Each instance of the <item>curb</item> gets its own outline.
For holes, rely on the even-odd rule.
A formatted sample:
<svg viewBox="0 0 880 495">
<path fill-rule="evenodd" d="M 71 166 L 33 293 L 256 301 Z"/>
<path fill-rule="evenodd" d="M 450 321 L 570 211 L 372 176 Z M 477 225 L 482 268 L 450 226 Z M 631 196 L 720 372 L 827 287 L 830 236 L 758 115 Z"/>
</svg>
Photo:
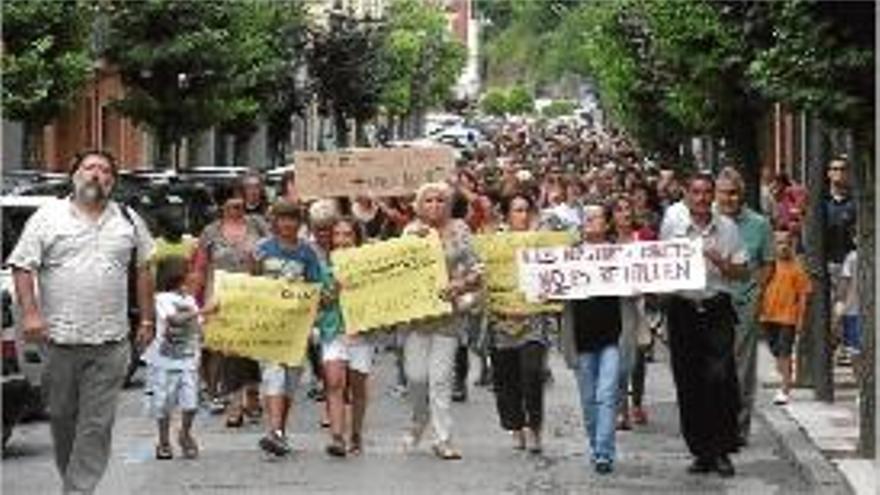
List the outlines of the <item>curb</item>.
<svg viewBox="0 0 880 495">
<path fill-rule="evenodd" d="M 818 493 L 827 494 L 854 495 L 854 491 L 842 474 L 808 437 L 800 425 L 781 408 L 775 407 L 759 407 L 755 409 L 756 416 L 767 426 L 777 444 L 782 457 L 792 463 L 800 473 Z M 759 394 L 759 401 L 765 404 L 770 404 L 770 394 Z"/>
</svg>

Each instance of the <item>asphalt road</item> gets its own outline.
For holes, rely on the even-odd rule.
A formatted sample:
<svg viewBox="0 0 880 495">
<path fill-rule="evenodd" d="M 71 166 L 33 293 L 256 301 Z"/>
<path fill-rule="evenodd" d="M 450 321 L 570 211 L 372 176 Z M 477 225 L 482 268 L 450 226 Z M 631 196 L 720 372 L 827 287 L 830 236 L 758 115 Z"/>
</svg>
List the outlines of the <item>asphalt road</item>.
<svg viewBox="0 0 880 495">
<path fill-rule="evenodd" d="M 140 389 L 126 390 L 119 407 L 111 464 L 98 490 L 98 494 L 283 494 L 299 493 L 380 494 L 397 493 L 478 494 L 569 494 L 592 493 L 627 494 L 734 493 L 738 494 L 811 493 L 796 467 L 780 457 L 769 431 L 756 420 L 750 446 L 734 458 L 737 476 L 725 480 L 715 475 L 693 476 L 686 472 L 690 459 L 678 429 L 677 412 L 669 367 L 661 347 L 657 363 L 649 364 L 646 402 L 650 416 L 649 424 L 617 435 L 619 456 L 614 474 L 599 477 L 589 467 L 574 378 L 556 354 L 550 359 L 556 380 L 547 388 L 545 454 L 537 456 L 512 450 L 509 435 L 498 426 L 491 390 L 472 386 L 468 402 L 454 405 L 455 439 L 465 458 L 460 461 L 439 461 L 433 457 L 426 442 L 420 451 L 404 454 L 400 443 L 407 414 L 405 401 L 390 394 L 393 372 L 392 354 L 377 354 L 363 455 L 357 458 L 331 459 L 322 451 L 328 435 L 319 428 L 317 404 L 305 398 L 303 386 L 294 411 L 292 434 L 295 455 L 280 461 L 266 461 L 256 446 L 263 429 L 256 423 L 234 431 L 225 429 L 221 416 L 201 415 L 196 422 L 196 435 L 202 450 L 199 460 L 154 461 L 155 428 L 142 411 Z M 58 493 L 60 484 L 51 456 L 51 443 L 46 422 L 19 425 L 2 460 L 2 493 L 27 495 Z"/>
</svg>

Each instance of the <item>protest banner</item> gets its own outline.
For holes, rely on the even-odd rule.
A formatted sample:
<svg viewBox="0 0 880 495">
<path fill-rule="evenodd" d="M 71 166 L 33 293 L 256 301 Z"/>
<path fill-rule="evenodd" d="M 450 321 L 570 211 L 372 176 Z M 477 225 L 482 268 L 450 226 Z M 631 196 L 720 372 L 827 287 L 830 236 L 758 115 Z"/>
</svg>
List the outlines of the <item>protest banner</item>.
<svg viewBox="0 0 880 495">
<path fill-rule="evenodd" d="M 342 286 L 340 302 L 347 333 L 357 333 L 424 318 L 448 314 L 452 311 L 450 304 L 440 298 L 440 291 L 448 285 L 445 257 L 439 237 L 433 234 L 426 237 L 409 236 L 350 249 L 335 251 L 331 254 L 334 275 Z"/>
<path fill-rule="evenodd" d="M 545 297 L 552 300 L 579 299 L 592 296 L 608 295 L 625 296 L 642 293 L 661 293 L 685 290 L 702 290 L 706 284 L 706 269 L 701 240 L 675 239 L 675 240 L 621 244 L 582 244 L 573 247 L 535 248 L 520 250 L 518 258 L 520 286 L 529 301 Z"/>
<path fill-rule="evenodd" d="M 282 280 L 218 271 L 214 275 L 214 294 L 220 306 L 219 312 L 208 319 L 205 330 L 205 346 L 221 353 L 239 355 L 294 366 L 301 363 L 305 354 L 308 338 L 314 322 L 320 298 L 320 285 L 290 282 Z"/>
<path fill-rule="evenodd" d="M 356 149 L 327 152 L 295 152 L 297 190 L 302 196 L 309 198 L 343 196 L 351 197 L 364 196 L 382 197 L 406 195 L 412 193 L 423 183 L 445 180 L 454 170 L 454 155 L 451 147 L 437 147 L 425 148 Z"/>
<path fill-rule="evenodd" d="M 485 266 L 484 281 L 487 293 L 487 306 L 490 311 L 500 314 L 511 314 L 526 315 L 561 311 L 561 305 L 557 303 L 535 303 L 527 301 L 524 293 L 520 290 L 517 266 L 517 253 L 519 249 L 539 247 L 562 247 L 570 245 L 574 239 L 570 233 L 564 232 L 504 232 L 500 233 L 483 234 L 474 236 L 474 244 L 476 252 Z"/>
</svg>

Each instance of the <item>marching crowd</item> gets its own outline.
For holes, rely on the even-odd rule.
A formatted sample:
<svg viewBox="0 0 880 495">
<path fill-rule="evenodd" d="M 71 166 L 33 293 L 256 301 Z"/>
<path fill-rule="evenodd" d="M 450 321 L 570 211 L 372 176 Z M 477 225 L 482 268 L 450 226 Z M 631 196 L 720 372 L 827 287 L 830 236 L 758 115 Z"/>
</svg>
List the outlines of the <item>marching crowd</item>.
<svg viewBox="0 0 880 495">
<path fill-rule="evenodd" d="M 584 128 L 508 127 L 459 160 L 455 175 L 444 182 L 425 183 L 410 197 L 302 198 L 293 173 L 285 176 L 271 206 L 259 174 L 248 175 L 232 186 L 214 190 L 220 215 L 189 244 L 175 219 L 166 217 L 155 232 L 163 254 L 151 265 L 156 243 L 138 214 L 109 200 L 117 171 L 113 156 L 97 150 L 79 154 L 71 170 L 72 196 L 36 212 L 7 262 L 12 267 L 26 336 L 48 341 L 47 387 L 56 460 L 67 493 L 91 493 L 107 465 L 114 411 L 128 356 L 127 290 L 131 271 L 138 273 L 139 338 L 148 367 L 145 389 L 149 413 L 158 423 L 157 460 L 174 457 L 169 418 L 179 409 L 182 421 L 177 440 L 182 456 L 196 458 L 200 449 L 193 433 L 194 414 L 203 402 L 225 415 L 226 427 L 239 428 L 249 417 L 262 418 L 267 431 L 258 444 L 267 457 L 286 456 L 291 450 L 286 427 L 304 368 L 309 368 L 328 438 L 326 454 L 339 457 L 362 454 L 369 377 L 376 349 L 390 342 L 395 352 L 398 384 L 412 412 L 402 445 L 413 450 L 430 430 L 433 451 L 439 459 L 458 459 L 451 402 L 466 400 L 469 352 L 478 355 L 480 383 L 492 385 L 500 427 L 512 433 L 513 448 L 541 453 L 544 386 L 553 377 L 547 366 L 548 351 L 557 346 L 577 379 L 590 459 L 597 473 L 613 473 L 616 458 L 615 431 L 650 421 L 644 399 L 647 367 L 660 334 L 669 345 L 683 437 L 694 459 L 689 472 L 735 475 L 729 455 L 747 446 L 756 385 L 756 355 L 759 338 L 765 336 L 784 380 L 774 402 L 786 404 L 791 383 L 794 343 L 804 324 L 811 286 L 800 258 L 803 248 L 802 220 L 807 208 L 805 191 L 782 174 L 764 176 L 761 212 L 745 205 L 745 182 L 734 167 L 683 176 L 673 168 L 645 160 L 634 143 L 618 132 Z M 494 313 L 482 304 L 485 269 L 474 247 L 473 235 L 538 230 L 570 231 L 583 243 L 605 244 L 702 237 L 708 282 L 703 290 L 627 297 L 601 296 L 565 302 L 561 314 Z M 452 304 L 452 314 L 353 336 L 344 325 L 330 252 L 403 236 L 423 236 L 436 232 L 443 243 L 449 282 L 441 297 Z M 214 302 L 212 278 L 215 270 L 321 283 L 321 302 L 303 366 L 289 366 L 220 353 L 202 347 L 202 324 L 224 309 Z M 829 164 L 828 241 L 844 346 L 856 362 L 860 337 L 855 286 L 854 205 L 847 188 L 845 159 Z"/>
</svg>

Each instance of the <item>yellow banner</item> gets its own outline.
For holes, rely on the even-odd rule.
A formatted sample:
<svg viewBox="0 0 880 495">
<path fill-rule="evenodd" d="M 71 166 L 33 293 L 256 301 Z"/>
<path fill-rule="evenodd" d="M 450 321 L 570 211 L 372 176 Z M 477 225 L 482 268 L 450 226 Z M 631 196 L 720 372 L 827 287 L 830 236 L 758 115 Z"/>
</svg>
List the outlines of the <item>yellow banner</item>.
<svg viewBox="0 0 880 495">
<path fill-rule="evenodd" d="M 519 283 L 516 254 L 519 249 L 539 247 L 566 246 L 572 245 L 572 234 L 565 232 L 548 232 L 534 231 L 532 232 L 503 232 L 478 235 L 474 237 L 476 251 L 486 268 L 484 280 L 487 291 L 487 304 L 490 311 L 499 314 L 516 314 L 525 315 L 561 311 L 561 304 L 555 303 L 540 304 L 527 302 L 525 296 L 519 289 Z"/>
<path fill-rule="evenodd" d="M 320 288 L 319 284 L 293 283 L 282 280 L 218 271 L 214 275 L 214 293 L 220 305 L 220 311 L 208 320 L 205 330 L 205 346 L 215 351 L 294 366 L 301 364 L 305 354 L 308 338 L 313 326 L 320 299 Z"/>
<path fill-rule="evenodd" d="M 389 326 L 394 324 L 448 314 L 452 311 L 450 304 L 441 299 L 438 293 L 448 285 L 445 257 L 438 235 L 434 234 L 424 238 L 409 236 L 350 249 L 335 251 L 331 254 L 334 275 L 342 286 L 340 302 L 347 332 L 351 334 Z"/>
</svg>

